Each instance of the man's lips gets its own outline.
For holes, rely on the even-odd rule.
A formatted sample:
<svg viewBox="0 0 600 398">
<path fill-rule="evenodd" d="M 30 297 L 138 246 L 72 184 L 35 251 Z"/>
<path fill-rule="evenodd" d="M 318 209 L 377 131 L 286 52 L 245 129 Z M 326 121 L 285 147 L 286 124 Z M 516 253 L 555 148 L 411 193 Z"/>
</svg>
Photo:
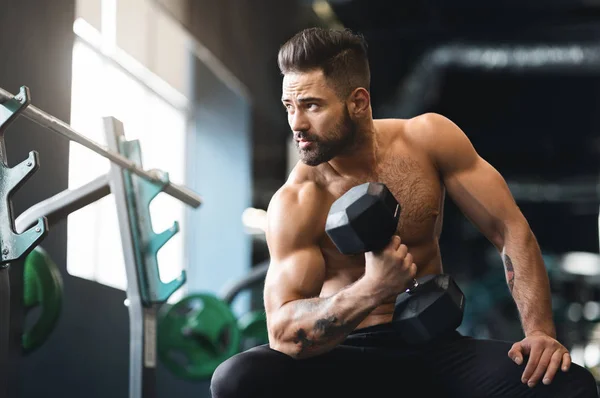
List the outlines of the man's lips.
<svg viewBox="0 0 600 398">
<path fill-rule="evenodd" d="M 305 148 L 309 147 L 312 143 L 313 141 L 301 139 L 299 140 L 297 140 L 299 147 L 304 149 Z"/>
</svg>

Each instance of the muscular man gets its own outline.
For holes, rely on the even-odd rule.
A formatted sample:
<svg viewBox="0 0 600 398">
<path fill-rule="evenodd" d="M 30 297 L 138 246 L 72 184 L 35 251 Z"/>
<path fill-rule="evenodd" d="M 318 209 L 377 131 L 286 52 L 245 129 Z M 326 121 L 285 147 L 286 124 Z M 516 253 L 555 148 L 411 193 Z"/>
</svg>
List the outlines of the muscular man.
<svg viewBox="0 0 600 398">
<path fill-rule="evenodd" d="M 370 75 L 364 38 L 351 32 L 312 28 L 299 32 L 281 47 L 277 60 L 283 76 L 283 103 L 301 158 L 269 205 L 267 241 L 272 261 L 265 282 L 264 301 L 268 322 L 269 344 L 245 351 L 222 363 L 211 378 L 212 398 L 241 397 L 377 397 L 381 396 L 400 397 L 409 394 L 462 397 L 597 397 L 596 382 L 589 371 L 573 363 L 566 348 L 557 340 L 552 315 L 548 278 L 537 241 L 501 175 L 478 154 L 463 131 L 449 119 L 433 112 L 408 119 L 373 120 L 370 102 Z M 478 339 L 455 332 L 423 345 L 411 345 L 402 342 L 390 326 L 396 295 L 406 289 L 413 277 L 444 272 L 439 247 L 444 201 L 446 193 L 497 249 L 504 263 L 509 288 L 519 312 L 525 338 L 517 342 Z M 403 207 L 397 233 L 383 251 L 350 256 L 340 254 L 323 230 L 331 203 L 352 187 L 369 180 L 385 183 Z"/>
</svg>

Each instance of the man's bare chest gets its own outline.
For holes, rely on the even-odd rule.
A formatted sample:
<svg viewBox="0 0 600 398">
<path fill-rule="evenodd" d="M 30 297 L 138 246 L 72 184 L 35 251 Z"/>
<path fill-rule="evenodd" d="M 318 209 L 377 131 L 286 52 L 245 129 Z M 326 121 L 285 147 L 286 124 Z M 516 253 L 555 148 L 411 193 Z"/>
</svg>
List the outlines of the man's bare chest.
<svg viewBox="0 0 600 398">
<path fill-rule="evenodd" d="M 443 187 L 433 168 L 421 163 L 416 160 L 403 158 L 391 160 L 381 164 L 374 173 L 367 177 L 352 180 L 344 179 L 332 182 L 329 187 L 332 196 L 331 202 L 340 197 L 352 187 L 365 182 L 380 182 L 385 184 L 401 206 L 400 220 L 398 226 L 398 233 L 406 243 L 419 244 L 434 237 L 439 216 L 442 212 L 443 200 Z"/>
</svg>

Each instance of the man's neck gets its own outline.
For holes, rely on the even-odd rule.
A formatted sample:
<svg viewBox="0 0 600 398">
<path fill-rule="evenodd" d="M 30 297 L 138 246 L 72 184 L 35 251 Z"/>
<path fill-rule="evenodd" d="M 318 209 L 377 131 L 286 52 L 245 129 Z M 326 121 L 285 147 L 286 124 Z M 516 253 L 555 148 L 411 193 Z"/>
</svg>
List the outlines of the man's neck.
<svg viewBox="0 0 600 398">
<path fill-rule="evenodd" d="M 342 177 L 358 178 L 371 176 L 375 172 L 378 161 L 379 147 L 377 133 L 373 120 L 369 120 L 365 125 L 359 127 L 355 144 L 346 152 L 332 159 L 328 162 L 332 169 L 336 171 Z"/>
</svg>

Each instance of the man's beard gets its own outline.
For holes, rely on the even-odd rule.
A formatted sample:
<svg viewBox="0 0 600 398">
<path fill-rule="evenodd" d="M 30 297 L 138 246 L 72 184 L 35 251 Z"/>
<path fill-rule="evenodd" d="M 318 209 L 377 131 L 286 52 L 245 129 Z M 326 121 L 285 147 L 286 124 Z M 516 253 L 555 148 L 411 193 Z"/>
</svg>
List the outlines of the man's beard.
<svg viewBox="0 0 600 398">
<path fill-rule="evenodd" d="M 354 121 L 350 117 L 347 108 L 342 119 L 327 136 L 332 138 L 325 138 L 313 137 L 307 134 L 301 133 L 297 135 L 306 140 L 311 141 L 311 145 L 306 149 L 301 149 L 296 138 L 295 143 L 298 150 L 300 160 L 304 163 L 310 166 L 315 166 L 328 161 L 341 154 L 352 147 L 355 142 L 357 131 L 357 127 Z"/>
</svg>

